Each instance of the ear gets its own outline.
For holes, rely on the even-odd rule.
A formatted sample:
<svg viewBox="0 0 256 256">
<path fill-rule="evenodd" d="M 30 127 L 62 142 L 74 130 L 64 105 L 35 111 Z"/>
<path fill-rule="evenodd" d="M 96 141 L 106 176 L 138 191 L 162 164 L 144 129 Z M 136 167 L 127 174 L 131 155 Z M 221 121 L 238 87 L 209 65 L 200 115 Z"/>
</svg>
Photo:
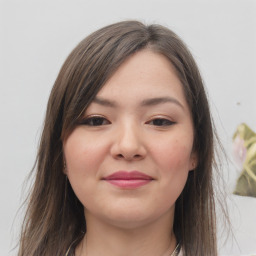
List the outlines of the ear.
<svg viewBox="0 0 256 256">
<path fill-rule="evenodd" d="M 195 170 L 198 164 L 198 156 L 196 152 L 192 152 L 190 158 L 189 169 L 190 171 Z"/>
<path fill-rule="evenodd" d="M 68 172 L 67 170 L 67 166 L 66 159 L 64 153 L 63 154 L 63 161 L 62 159 L 63 167 L 63 172 L 66 176 Z"/>
<path fill-rule="evenodd" d="M 67 168 L 65 158 L 63 161 L 63 172 L 66 176 L 67 174 Z"/>
</svg>

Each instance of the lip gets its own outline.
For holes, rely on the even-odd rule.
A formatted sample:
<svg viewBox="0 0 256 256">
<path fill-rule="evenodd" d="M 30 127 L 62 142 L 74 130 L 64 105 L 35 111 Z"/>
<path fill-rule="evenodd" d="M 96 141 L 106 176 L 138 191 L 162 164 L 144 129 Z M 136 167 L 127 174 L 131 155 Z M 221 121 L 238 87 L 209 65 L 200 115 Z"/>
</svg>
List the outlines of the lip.
<svg viewBox="0 0 256 256">
<path fill-rule="evenodd" d="M 131 172 L 125 171 L 119 171 L 103 178 L 103 180 L 104 180 L 113 185 L 124 189 L 133 189 L 138 188 L 147 184 L 154 180 L 151 176 L 145 174 L 138 171 L 129 171 Z"/>
</svg>

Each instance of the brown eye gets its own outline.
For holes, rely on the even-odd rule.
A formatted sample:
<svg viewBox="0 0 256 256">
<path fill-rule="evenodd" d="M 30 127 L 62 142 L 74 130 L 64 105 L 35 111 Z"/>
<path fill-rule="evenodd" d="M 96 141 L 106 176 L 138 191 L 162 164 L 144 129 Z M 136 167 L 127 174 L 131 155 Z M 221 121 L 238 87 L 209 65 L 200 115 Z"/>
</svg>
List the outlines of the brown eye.
<svg viewBox="0 0 256 256">
<path fill-rule="evenodd" d="M 163 118 L 156 118 L 152 120 L 147 123 L 148 124 L 156 126 L 169 126 L 175 124 L 175 122 L 173 122 L 167 119 Z"/>
<path fill-rule="evenodd" d="M 107 118 L 95 116 L 93 117 L 89 117 L 85 119 L 81 122 L 81 124 L 89 126 L 98 126 L 107 125 L 111 123 L 106 119 Z"/>
</svg>

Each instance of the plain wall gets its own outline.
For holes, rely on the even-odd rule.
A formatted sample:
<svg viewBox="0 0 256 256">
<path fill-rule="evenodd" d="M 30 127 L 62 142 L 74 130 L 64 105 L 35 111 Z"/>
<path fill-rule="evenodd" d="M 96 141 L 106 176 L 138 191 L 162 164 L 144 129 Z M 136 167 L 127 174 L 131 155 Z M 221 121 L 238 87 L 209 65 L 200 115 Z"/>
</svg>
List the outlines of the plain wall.
<svg viewBox="0 0 256 256">
<path fill-rule="evenodd" d="M 21 220 L 22 212 L 16 214 L 24 196 L 22 185 L 34 162 L 49 93 L 61 66 L 70 51 L 88 34 L 98 28 L 114 22 L 126 19 L 138 19 L 147 23 L 159 23 L 172 29 L 183 39 L 193 54 L 199 66 L 208 91 L 214 117 L 223 143 L 229 155 L 233 133 L 239 123 L 245 122 L 256 131 L 256 1 L 252 0 L 221 0 L 217 1 L 209 0 L 196 1 L 190 0 L 131 0 L 127 1 L 117 0 L 83 0 L 44 0 L 39 1 L 17 0 L 0 1 L 0 117 L 0 197 L 1 201 L 0 230 L 0 255 L 15 255 L 15 251 L 9 252 L 16 242 Z M 221 248 L 222 254 L 231 255 L 238 255 L 256 253 L 256 198 L 244 198 L 232 196 L 233 200 L 229 202 L 234 230 L 237 243 L 228 240 L 227 245 Z M 225 173 L 230 192 L 238 175 L 231 163 L 229 173 Z"/>
</svg>

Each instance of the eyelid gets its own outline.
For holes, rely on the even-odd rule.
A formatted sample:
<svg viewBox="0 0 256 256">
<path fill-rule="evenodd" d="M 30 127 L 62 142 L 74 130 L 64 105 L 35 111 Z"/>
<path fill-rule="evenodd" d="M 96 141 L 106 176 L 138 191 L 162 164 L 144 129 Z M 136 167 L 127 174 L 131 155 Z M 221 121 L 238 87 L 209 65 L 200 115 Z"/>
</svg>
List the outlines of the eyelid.
<svg viewBox="0 0 256 256">
<path fill-rule="evenodd" d="M 98 114 L 90 114 L 92 115 L 88 115 L 84 117 L 84 119 L 93 118 L 94 117 L 99 118 L 103 118 L 107 119 L 104 115 Z"/>
</svg>

